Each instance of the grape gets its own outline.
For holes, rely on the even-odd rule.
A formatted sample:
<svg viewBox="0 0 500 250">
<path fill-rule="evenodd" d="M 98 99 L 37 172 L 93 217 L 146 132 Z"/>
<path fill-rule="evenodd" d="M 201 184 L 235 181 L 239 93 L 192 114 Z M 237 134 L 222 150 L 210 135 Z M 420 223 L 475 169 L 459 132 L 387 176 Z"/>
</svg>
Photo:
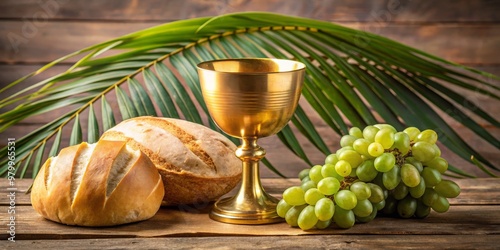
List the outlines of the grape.
<svg viewBox="0 0 500 250">
<path fill-rule="evenodd" d="M 422 203 L 421 201 L 417 200 L 417 208 L 416 206 L 415 216 L 418 218 L 423 218 L 427 217 L 430 213 L 430 207 Z"/>
<path fill-rule="evenodd" d="M 436 200 L 437 200 L 439 195 L 435 192 L 435 190 L 431 188 L 426 188 L 425 192 L 424 193 L 421 198 L 422 203 L 428 206 L 432 206 Z"/>
<path fill-rule="evenodd" d="M 344 177 L 349 176 L 350 172 L 351 174 L 352 168 L 348 161 L 343 160 L 339 160 L 335 165 L 335 169 L 336 171 L 339 175 Z"/>
<path fill-rule="evenodd" d="M 413 187 L 417 186 L 420 182 L 420 180 L 421 180 L 419 171 L 413 165 L 405 163 L 401 168 L 401 178 L 404 184 L 409 187 Z"/>
<path fill-rule="evenodd" d="M 283 199 L 279 201 L 276 208 L 278 216 L 285 218 L 286 214 L 288 211 L 292 206 L 286 203 L 284 199 Z"/>
<path fill-rule="evenodd" d="M 423 141 L 427 142 L 431 144 L 435 144 L 437 140 L 438 136 L 436 132 L 433 130 L 427 129 L 418 134 L 416 138 L 416 141 Z"/>
<path fill-rule="evenodd" d="M 362 223 L 366 223 L 371 221 L 376 217 L 377 213 L 378 210 L 376 209 L 372 209 L 372 213 L 368 216 L 364 217 L 356 217 L 356 219 L 357 221 Z"/>
<path fill-rule="evenodd" d="M 384 147 L 382 148 L 387 149 L 391 148 L 394 143 L 394 131 L 388 128 L 383 128 L 379 130 L 375 136 L 374 141 L 379 143 Z"/>
<path fill-rule="evenodd" d="M 453 198 L 457 197 L 460 193 L 460 187 L 454 182 L 450 180 L 443 180 L 435 186 L 434 189 L 437 194 L 446 198 Z"/>
<path fill-rule="evenodd" d="M 351 228 L 355 223 L 355 216 L 352 210 L 346 210 L 337 205 L 335 207 L 335 211 L 333 216 L 333 220 L 338 227 L 342 228 L 346 228 L 344 229 Z"/>
<path fill-rule="evenodd" d="M 330 220 L 333 216 L 335 211 L 335 206 L 332 200 L 328 198 L 322 198 L 316 203 L 315 208 L 315 213 L 317 218 L 322 221 Z"/>
<path fill-rule="evenodd" d="M 318 200 L 325 197 L 317 188 L 311 188 L 305 192 L 304 198 L 307 204 L 311 205 L 315 205 Z"/>
<path fill-rule="evenodd" d="M 318 183 L 322 178 L 323 180 L 322 172 L 321 174 L 322 166 L 320 165 L 315 165 L 310 169 L 309 174 L 310 179 L 316 183 Z"/>
<path fill-rule="evenodd" d="M 415 127 L 409 127 L 400 133 L 390 124 L 377 124 L 363 129 L 356 127 L 349 128 L 349 133 L 343 136 L 340 141 L 341 146 L 334 154 L 330 154 L 325 158 L 324 165 L 317 165 L 301 170 L 298 175 L 301 185 L 287 188 L 283 193 L 283 199 L 277 204 L 276 211 L 291 227 L 299 227 L 303 230 L 328 228 L 333 223 L 342 228 L 351 228 L 356 222 L 365 223 L 371 221 L 380 213 L 390 215 L 398 215 L 403 218 L 426 218 L 432 210 L 440 213 L 448 211 L 450 206 L 448 199 L 457 197 L 460 193 L 460 187 L 452 180 L 443 180 L 441 175 L 447 171 L 448 163 L 441 155 L 441 151 L 436 143 L 438 139 L 437 133 L 429 129 L 422 131 Z"/>
<path fill-rule="evenodd" d="M 401 154 L 405 155 L 409 152 L 410 148 L 410 138 L 407 133 L 402 132 L 398 132 L 394 134 L 394 143 L 392 147 L 392 148 L 397 149 Z"/>
<path fill-rule="evenodd" d="M 346 210 L 350 210 L 354 208 L 357 204 L 357 199 L 354 193 L 348 190 L 341 190 L 335 194 L 334 198 L 337 205 Z"/>
<path fill-rule="evenodd" d="M 410 195 L 415 198 L 420 198 L 424 193 L 426 189 L 426 187 L 425 180 L 421 178 L 421 179 L 420 183 L 416 186 L 409 189 Z"/>
<path fill-rule="evenodd" d="M 432 160 L 436 157 L 438 152 L 436 152 L 435 148 L 429 143 L 424 141 L 420 141 L 415 143 L 412 147 L 412 154 L 415 159 L 422 162 L 428 162 Z"/>
<path fill-rule="evenodd" d="M 374 126 L 380 129 L 380 130 L 383 129 L 389 129 L 394 133 L 398 132 L 397 131 L 392 125 L 388 124 L 375 124 Z"/>
<path fill-rule="evenodd" d="M 287 203 L 293 206 L 295 206 L 302 205 L 306 203 L 304 197 L 305 193 L 303 189 L 301 187 L 297 186 L 293 186 L 285 190 L 283 194 L 283 198 L 285 201 Z"/>
<path fill-rule="evenodd" d="M 316 183 L 314 181 L 310 180 L 309 181 L 303 182 L 301 185 L 301 187 L 304 191 L 305 192 L 310 189 L 313 188 L 317 187 L 316 186 Z"/>
<path fill-rule="evenodd" d="M 331 220 L 328 220 L 324 221 L 318 220 L 318 221 L 315 226 L 315 227 L 319 229 L 323 229 L 328 228 L 331 224 Z"/>
<path fill-rule="evenodd" d="M 301 181 L 303 183 L 310 181 L 311 181 L 310 177 L 308 176 L 304 177 Z"/>
<path fill-rule="evenodd" d="M 391 215 L 397 212 L 397 207 L 398 201 L 391 196 L 388 196 L 385 201 L 386 203 L 383 209 L 381 210 L 380 210 L 383 214 L 390 215 Z"/>
<path fill-rule="evenodd" d="M 373 207 L 372 203 L 368 200 L 364 199 L 366 200 L 359 200 L 357 203 L 357 204 L 352 210 L 355 216 L 360 217 L 365 217 L 370 215 L 373 211 Z"/>
<path fill-rule="evenodd" d="M 323 177 L 335 177 L 333 176 L 338 175 L 335 170 L 335 165 L 333 164 L 327 163 L 322 166 L 321 173 Z"/>
<path fill-rule="evenodd" d="M 347 147 L 343 147 L 337 150 L 335 153 L 337 156 L 338 157 L 343 151 L 348 150 L 353 150 L 355 149 L 351 146 L 345 146 Z"/>
<path fill-rule="evenodd" d="M 447 211 L 448 211 L 449 207 L 450 206 L 448 201 L 445 197 L 437 195 L 437 197 L 435 201 L 431 206 L 431 208 L 435 211 L 439 213 L 443 213 Z"/>
<path fill-rule="evenodd" d="M 340 187 L 340 183 L 336 178 L 332 177 L 327 177 L 323 179 L 318 183 L 317 188 L 320 193 L 324 195 L 332 195 L 338 192 L 338 191 Z"/>
<path fill-rule="evenodd" d="M 309 173 L 310 169 L 308 168 L 301 170 L 298 175 L 299 179 L 302 180 L 307 176 L 309 176 Z"/>
<path fill-rule="evenodd" d="M 368 141 L 373 142 L 376 134 L 379 130 L 377 127 L 373 126 L 366 126 L 363 130 L 363 137 L 368 140 Z"/>
<path fill-rule="evenodd" d="M 374 161 L 372 160 L 366 160 L 356 168 L 356 174 L 359 179 L 360 180 L 366 182 L 372 181 L 377 175 L 378 173 L 374 166 Z"/>
<path fill-rule="evenodd" d="M 357 127 L 351 127 L 349 130 L 349 135 L 351 135 L 357 138 L 361 138 L 363 137 L 363 133 L 362 133 L 361 129 L 360 129 Z"/>
<path fill-rule="evenodd" d="M 318 220 L 318 219 L 315 214 L 315 207 L 311 205 L 305 207 L 300 213 L 298 217 L 297 223 L 299 227 L 303 230 L 308 230 L 314 227 Z"/>
<path fill-rule="evenodd" d="M 298 218 L 301 212 L 307 205 L 303 205 L 299 206 L 294 206 L 288 210 L 288 211 L 285 216 L 285 219 L 287 223 L 288 224 L 292 227 L 297 227 L 298 225 Z"/>
<path fill-rule="evenodd" d="M 383 154 L 384 153 L 384 149 L 382 145 L 380 143 L 376 142 L 372 142 L 368 147 L 368 151 L 369 155 L 373 157 L 377 157 Z"/>
<path fill-rule="evenodd" d="M 360 157 L 362 156 L 354 150 L 345 150 L 338 156 L 339 160 L 343 160 L 348 162 L 351 166 L 353 168 L 355 168 L 359 166 L 363 161 L 364 160 Z"/>
<path fill-rule="evenodd" d="M 448 162 L 444 159 L 440 157 L 437 157 L 435 158 L 429 162 L 426 163 L 426 166 L 429 167 L 433 168 L 437 170 L 442 174 L 445 173 L 448 168 Z"/>
<path fill-rule="evenodd" d="M 355 140 L 353 144 L 353 149 L 361 155 L 370 156 L 368 152 L 368 148 L 371 143 L 371 142 L 366 139 L 362 138 Z"/>
<path fill-rule="evenodd" d="M 413 165 L 420 173 L 423 169 L 423 164 L 419 161 L 412 157 L 408 157 L 405 159 L 405 163 L 406 163 Z"/>
<path fill-rule="evenodd" d="M 441 156 L 441 151 L 437 144 L 432 144 L 432 149 L 433 147 L 436 153 L 436 156 L 439 157 Z"/>
<path fill-rule="evenodd" d="M 382 179 L 384 187 L 385 187 L 389 190 L 393 190 L 401 181 L 400 171 L 400 167 L 396 165 L 391 170 L 384 173 L 383 174 Z"/>
<path fill-rule="evenodd" d="M 340 143 L 341 147 L 352 146 L 354 141 L 357 139 L 355 136 L 349 135 L 345 135 L 341 137 Z"/>
<path fill-rule="evenodd" d="M 405 198 L 409 192 L 409 188 L 402 182 L 400 182 L 394 189 L 392 193 L 392 196 L 397 200 L 401 200 Z"/>
<path fill-rule="evenodd" d="M 325 159 L 325 164 L 334 164 L 332 165 L 336 164 L 337 160 L 338 162 L 338 158 L 336 154 L 332 154 L 328 155 Z"/>
<path fill-rule="evenodd" d="M 428 216 L 431 212 L 431 207 L 424 205 L 425 204 L 417 200 L 417 209 L 415 211 L 415 217 L 420 218 L 424 218 Z"/>
<path fill-rule="evenodd" d="M 367 183 L 367 184 L 370 188 L 371 192 L 371 196 L 368 198 L 370 202 L 374 203 L 378 203 L 384 200 L 385 198 L 384 192 L 383 191 L 381 187 L 375 184 L 371 183 Z"/>
<path fill-rule="evenodd" d="M 371 190 L 369 186 L 366 183 L 362 182 L 354 182 L 350 187 L 350 191 L 354 193 L 358 201 L 368 199 L 371 195 Z"/>
<path fill-rule="evenodd" d="M 417 200 L 410 196 L 407 196 L 407 197 L 399 202 L 398 201 L 397 208 L 397 212 L 400 217 L 405 218 L 409 218 L 413 216 L 417 208 Z"/>
<path fill-rule="evenodd" d="M 385 202 L 386 204 L 385 200 L 380 201 L 382 202 L 371 204 L 373 204 L 375 210 L 376 209 L 378 211 L 382 210 L 385 206 Z"/>
<path fill-rule="evenodd" d="M 351 169 L 351 172 L 348 177 L 355 178 L 357 178 L 355 168 L 353 172 Z"/>
<path fill-rule="evenodd" d="M 381 172 L 380 171 L 372 182 L 373 183 L 377 185 L 385 192 L 386 188 L 384 187 L 383 180 L 383 173 Z"/>
<path fill-rule="evenodd" d="M 419 133 L 420 135 L 420 130 L 418 128 L 414 127 L 410 127 L 406 128 L 403 132 L 407 134 L 408 134 L 410 141 L 415 141 L 418 135 Z"/>
<path fill-rule="evenodd" d="M 374 162 L 374 166 L 377 171 L 382 172 L 387 172 L 391 170 L 394 166 L 396 162 L 395 156 L 391 153 L 383 153 L 383 154 L 376 158 Z"/>
<path fill-rule="evenodd" d="M 441 175 L 438 170 L 432 168 L 426 167 L 425 166 L 421 174 L 422 177 L 425 181 L 427 187 L 432 187 L 436 185 L 440 182 L 441 182 Z"/>
<path fill-rule="evenodd" d="M 321 173 L 324 178 L 329 177 L 333 177 L 340 181 L 342 181 L 344 178 L 336 172 L 335 165 L 331 164 L 326 164 L 322 166 Z"/>
</svg>

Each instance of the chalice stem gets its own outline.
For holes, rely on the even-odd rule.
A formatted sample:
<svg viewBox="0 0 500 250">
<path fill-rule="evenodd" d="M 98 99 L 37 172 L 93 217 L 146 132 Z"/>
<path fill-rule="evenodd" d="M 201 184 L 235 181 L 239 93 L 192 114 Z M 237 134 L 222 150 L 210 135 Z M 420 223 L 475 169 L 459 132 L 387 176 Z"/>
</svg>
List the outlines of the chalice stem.
<svg viewBox="0 0 500 250">
<path fill-rule="evenodd" d="M 260 160 L 264 157 L 266 153 L 264 149 L 257 144 L 257 138 L 251 137 L 242 139 L 242 144 L 236 151 L 236 156 L 242 160 L 242 183 L 236 199 L 240 202 L 255 200 L 257 206 L 266 206 L 269 201 L 269 199 L 274 200 L 275 198 L 268 195 L 263 189 L 260 181 L 259 164 Z"/>
</svg>

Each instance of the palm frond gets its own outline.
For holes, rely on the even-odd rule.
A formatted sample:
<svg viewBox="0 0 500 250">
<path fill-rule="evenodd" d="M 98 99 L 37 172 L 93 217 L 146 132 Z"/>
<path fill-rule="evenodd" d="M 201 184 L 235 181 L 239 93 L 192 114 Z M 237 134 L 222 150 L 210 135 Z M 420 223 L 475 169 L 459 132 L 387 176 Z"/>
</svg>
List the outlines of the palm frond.
<svg viewBox="0 0 500 250">
<path fill-rule="evenodd" d="M 458 156 L 470 161 L 489 174 L 494 175 L 489 171 L 500 169 L 467 144 L 439 114 L 439 110 L 446 112 L 453 110 L 451 116 L 496 149 L 500 148 L 500 141 L 462 110 L 473 111 L 482 122 L 498 128 L 500 124 L 497 118 L 476 106 L 465 96 L 454 90 L 459 89 L 490 97 L 496 101 L 500 100 L 497 76 L 459 65 L 383 37 L 331 23 L 270 13 L 249 12 L 177 21 L 146 29 L 80 50 L 58 59 L 1 89 L 1 93 L 54 66 L 73 58 L 80 58 L 65 71 L 32 85 L 0 101 L 0 108 L 12 107 L 0 115 L 0 133 L 29 117 L 65 110 L 64 115 L 30 133 L 17 141 L 18 176 L 36 175 L 45 157 L 55 155 L 62 147 L 83 141 L 96 142 L 100 134 L 122 120 L 137 116 L 148 115 L 180 118 L 217 128 L 210 118 L 202 97 L 195 65 L 200 62 L 215 59 L 249 57 L 269 57 L 293 59 L 303 62 L 307 67 L 303 97 L 320 118 L 337 134 L 346 134 L 350 126 L 364 127 L 369 124 L 385 121 L 400 129 L 406 126 L 415 126 L 422 129 L 431 128 L 440 132 L 441 142 Z M 295 154 L 307 163 L 312 164 L 295 135 L 291 125 L 325 155 L 331 152 L 311 121 L 311 116 L 300 105 L 289 125 L 278 134 L 278 138 Z M 0 175 L 6 175 L 7 147 L 0 149 Z M 459 176 L 473 176 L 459 168 L 450 165 L 450 171 Z M 278 175 L 282 174 L 265 158 L 263 163 Z M 68 142 L 62 139 L 66 130 L 70 134 Z M 487 82 L 484 77 L 491 79 L 497 83 Z"/>
</svg>

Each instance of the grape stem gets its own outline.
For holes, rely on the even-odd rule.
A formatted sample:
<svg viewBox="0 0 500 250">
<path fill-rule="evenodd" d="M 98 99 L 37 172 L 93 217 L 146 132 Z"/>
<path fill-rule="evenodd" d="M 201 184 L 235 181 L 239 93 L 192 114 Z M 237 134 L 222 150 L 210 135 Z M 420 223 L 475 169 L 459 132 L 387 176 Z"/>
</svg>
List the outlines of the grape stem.
<svg viewBox="0 0 500 250">
<path fill-rule="evenodd" d="M 342 181 L 340 186 L 340 190 L 344 190 L 349 189 L 350 185 L 351 185 L 359 179 L 356 177 L 351 177 L 347 176 L 349 177 L 345 177 L 343 181 Z"/>
<path fill-rule="evenodd" d="M 409 150 L 407 154 L 403 155 L 399 150 L 400 149 L 395 148 L 393 149 L 386 149 L 385 152 L 390 153 L 391 153 L 395 156 L 396 160 L 396 164 L 400 166 L 401 166 L 405 163 L 405 159 L 412 156 L 412 152 L 411 149 Z M 412 146 L 413 146 L 414 143 L 409 144 Z"/>
</svg>

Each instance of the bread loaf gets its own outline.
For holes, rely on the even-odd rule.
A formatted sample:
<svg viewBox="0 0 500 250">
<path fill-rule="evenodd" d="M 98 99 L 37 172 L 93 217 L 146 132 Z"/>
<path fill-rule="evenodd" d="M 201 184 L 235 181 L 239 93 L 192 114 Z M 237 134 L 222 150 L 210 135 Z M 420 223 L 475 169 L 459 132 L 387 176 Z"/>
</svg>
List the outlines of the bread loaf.
<svg viewBox="0 0 500 250">
<path fill-rule="evenodd" d="M 47 160 L 39 172 L 33 184 L 31 195 L 31 201 L 35 210 L 44 217 L 50 220 L 69 225 L 92 226 L 111 226 L 149 219 L 157 212 L 161 204 L 164 193 L 162 179 L 151 161 L 140 150 L 134 150 L 122 141 L 111 141 L 101 140 L 94 144 L 83 143 L 62 149 L 57 157 L 52 157 Z"/>
<path fill-rule="evenodd" d="M 122 122 L 104 133 L 101 138 L 107 140 L 125 140 L 133 149 L 139 149 L 151 159 L 161 174 L 165 187 L 164 205 L 171 205 L 201 203 L 215 200 L 235 187 L 241 178 L 241 162 L 234 153 L 237 146 L 221 134 L 202 125 L 179 119 L 151 117 L 136 117 Z"/>
</svg>

